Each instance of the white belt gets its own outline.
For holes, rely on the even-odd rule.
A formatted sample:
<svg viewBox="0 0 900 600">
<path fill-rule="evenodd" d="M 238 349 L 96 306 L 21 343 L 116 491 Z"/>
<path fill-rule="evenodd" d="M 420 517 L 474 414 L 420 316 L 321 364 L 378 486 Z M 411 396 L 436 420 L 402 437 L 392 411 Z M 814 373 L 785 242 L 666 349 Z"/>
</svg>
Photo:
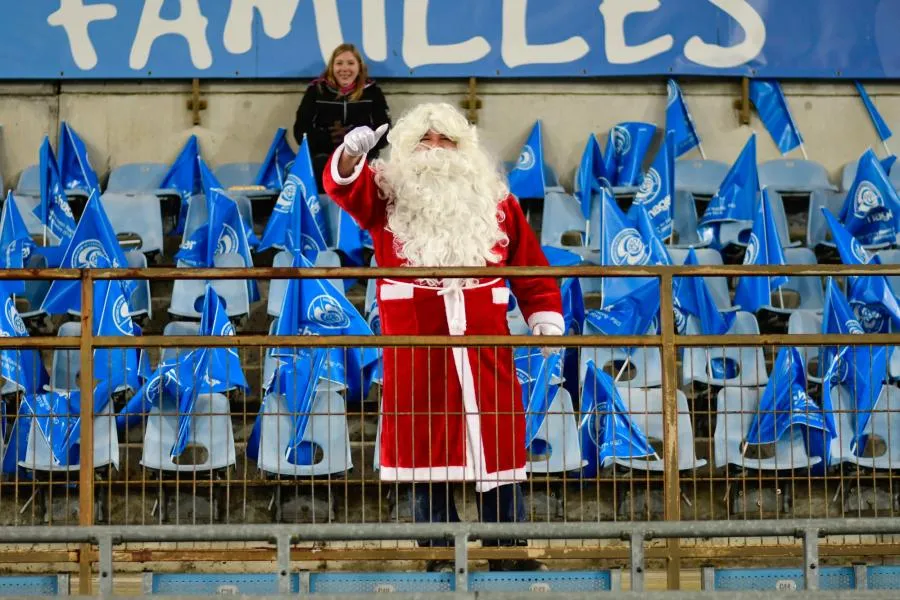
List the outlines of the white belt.
<svg viewBox="0 0 900 600">
<path fill-rule="evenodd" d="M 465 300 L 464 295 L 463 288 L 456 286 L 446 288 L 442 289 L 437 293 L 444 298 L 445 309 L 449 332 L 450 335 L 463 335 L 466 330 Z"/>
</svg>

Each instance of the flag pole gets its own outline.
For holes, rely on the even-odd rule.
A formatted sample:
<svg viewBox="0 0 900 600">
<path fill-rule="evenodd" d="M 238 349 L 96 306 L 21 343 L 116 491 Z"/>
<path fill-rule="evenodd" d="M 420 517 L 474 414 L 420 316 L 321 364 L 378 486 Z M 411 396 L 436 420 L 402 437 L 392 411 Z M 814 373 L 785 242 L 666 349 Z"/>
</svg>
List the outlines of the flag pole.
<svg viewBox="0 0 900 600">
<path fill-rule="evenodd" d="M 703 148 L 702 143 L 698 137 L 698 148 L 700 153 L 703 160 L 707 160 L 707 157 Z"/>
<path fill-rule="evenodd" d="M 809 159 L 805 146 L 802 141 L 801 141 L 799 146 L 805 160 L 809 160 Z"/>
<path fill-rule="evenodd" d="M 892 154 L 887 144 L 886 140 L 882 140 L 882 144 L 887 156 L 891 156 Z"/>
</svg>

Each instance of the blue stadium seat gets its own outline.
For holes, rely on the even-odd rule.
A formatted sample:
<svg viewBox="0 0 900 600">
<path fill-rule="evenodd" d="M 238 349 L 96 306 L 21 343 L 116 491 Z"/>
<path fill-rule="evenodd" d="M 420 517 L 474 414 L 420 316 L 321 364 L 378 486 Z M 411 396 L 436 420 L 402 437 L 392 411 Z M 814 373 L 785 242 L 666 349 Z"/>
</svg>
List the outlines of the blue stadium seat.
<svg viewBox="0 0 900 600">
<path fill-rule="evenodd" d="M 764 307 L 769 311 L 782 314 L 791 314 L 799 310 L 823 311 L 825 302 L 824 291 L 821 278 L 805 276 L 790 276 L 787 283 L 779 289 L 783 292 L 792 291 L 799 296 L 799 305 L 794 308 L 784 308 L 770 304 Z M 810 248 L 786 248 L 784 251 L 786 263 L 790 265 L 817 265 L 816 256 Z M 779 292 L 775 291 L 772 296 L 777 297 Z"/>
<path fill-rule="evenodd" d="M 152 301 L 150 284 L 150 280 L 142 280 L 138 279 L 133 281 L 137 285 L 128 302 L 131 317 L 146 316 L 148 320 L 152 318 Z M 148 265 L 146 257 L 142 252 L 134 251 L 124 253 L 128 267 L 133 268 L 146 269 Z"/>
<path fill-rule="evenodd" d="M 773 189 L 769 189 L 768 194 L 773 217 L 781 244 L 785 248 L 801 246 L 801 241 L 792 241 L 790 238 L 790 229 L 781 194 Z"/>
<path fill-rule="evenodd" d="M 842 170 L 841 191 L 846 192 L 851 188 L 855 178 L 858 165 L 858 161 L 851 161 L 844 166 Z M 900 168 L 892 168 L 889 176 L 889 180 L 895 189 L 900 191 Z"/>
<path fill-rule="evenodd" d="M 645 388 L 661 386 L 662 382 L 662 374 L 661 357 L 659 348 L 653 347 L 634 348 L 631 357 L 621 348 L 599 347 L 582 347 L 580 355 L 579 381 L 583 382 L 587 373 L 587 363 L 592 360 L 600 371 L 610 366 L 614 371 L 613 378 L 619 383 L 627 383 L 631 386 Z M 584 335 L 599 335 L 598 331 L 586 320 L 584 328 Z M 621 371 L 622 375 L 617 380 L 616 375 Z M 630 365 L 626 368 L 626 363 Z"/>
<path fill-rule="evenodd" d="M 154 253 L 163 251 L 163 223 L 161 206 L 158 197 L 151 193 L 114 193 L 106 192 L 101 197 L 101 203 L 116 234 L 121 236 L 126 234 L 138 236 L 140 245 L 136 247 L 143 253 Z"/>
<path fill-rule="evenodd" d="M 22 318 L 32 318 L 45 314 L 41 307 L 52 282 L 47 280 L 24 280 L 25 289 L 24 298 L 28 303 L 28 308 L 19 311 Z M 26 265 L 29 268 L 47 268 L 47 258 L 37 253 L 33 253 L 28 259 Z"/>
<path fill-rule="evenodd" d="M 831 451 L 832 464 L 846 463 L 870 470 L 896 470 L 900 464 L 900 389 L 892 385 L 883 385 L 866 429 L 866 434 L 875 439 L 880 439 L 883 444 L 870 444 L 868 451 L 859 456 L 851 450 L 851 443 L 855 434 L 855 424 L 857 416 L 857 404 L 852 386 L 841 385 L 832 387 L 831 394 L 838 437 L 832 440 Z"/>
<path fill-rule="evenodd" d="M 726 386 L 733 389 L 743 386 L 765 385 L 768 381 L 768 375 L 762 347 L 710 347 L 708 348 L 684 348 L 682 376 L 685 383 L 695 381 L 716 386 Z M 760 331 L 756 317 L 751 313 L 738 310 L 735 320 L 727 334 L 738 334 L 759 335 Z M 696 318 L 688 317 L 686 335 L 695 335 L 701 332 Z"/>
<path fill-rule="evenodd" d="M 893 168 L 889 176 L 889 181 L 893 184 L 894 188 L 900 191 L 900 168 Z"/>
<path fill-rule="evenodd" d="M 677 189 L 673 203 L 673 231 L 677 241 L 667 244 L 671 248 L 699 248 L 708 246 L 709 242 L 702 241 L 698 234 L 698 217 L 695 200 L 692 193 Z"/>
<path fill-rule="evenodd" d="M 44 227 L 38 216 L 34 214 L 34 210 L 40 203 L 40 194 L 34 195 L 20 194 L 14 191 L 16 203 L 24 223 L 29 234 L 36 239 L 42 239 L 44 232 Z M 48 243 L 52 243 L 56 241 L 54 237 L 48 232 Z"/>
<path fill-rule="evenodd" d="M 675 161 L 675 190 L 691 193 L 695 196 L 712 197 L 717 192 L 720 185 L 730 169 L 729 165 L 719 161 L 707 159 L 683 159 Z"/>
<path fill-rule="evenodd" d="M 231 595 L 252 596 L 279 595 L 278 576 L 274 573 L 151 573 L 143 574 L 143 590 L 145 595 Z M 291 593 L 296 594 L 301 591 L 300 573 L 291 573 L 290 578 Z"/>
<path fill-rule="evenodd" d="M 186 280 L 182 279 L 174 282 L 169 312 L 173 315 L 181 317 L 200 319 L 199 307 L 205 294 L 207 280 Z M 246 279 L 234 280 L 213 280 L 209 281 L 225 305 L 226 313 L 229 318 L 237 318 L 249 315 L 250 305 L 248 283 Z M 242 258 L 236 254 L 227 254 L 214 256 L 214 266 L 218 268 L 239 268 L 245 266 Z"/>
<path fill-rule="evenodd" d="M 40 197 L 40 174 L 39 165 L 35 164 L 25 168 L 20 175 L 15 191 L 16 195 L 24 195 Z"/>
<path fill-rule="evenodd" d="M 202 463 L 192 464 L 177 464 L 170 458 L 170 452 L 176 442 L 179 416 L 178 400 L 165 395 L 159 406 L 153 406 L 149 411 L 146 422 L 141 459 L 141 465 L 146 468 L 160 471 L 181 472 L 206 472 L 231 466 L 236 463 L 233 431 L 228 398 L 221 394 L 199 394 L 195 400 L 192 424 L 188 445 L 198 446 L 206 449 L 205 459 Z"/>
<path fill-rule="evenodd" d="M 808 193 L 819 189 L 837 191 L 837 187 L 830 182 L 826 169 L 820 164 L 812 160 L 789 159 L 774 159 L 759 165 L 758 173 L 761 187 L 769 187 L 781 193 Z"/>
<path fill-rule="evenodd" d="M 804 571 L 799 568 L 722 568 L 704 567 L 701 576 L 701 589 L 705 591 L 744 591 L 751 590 L 794 591 L 806 589 Z M 823 567 L 818 570 L 819 590 L 843 590 L 866 589 L 864 584 L 867 578 L 865 566 L 861 565 L 857 567 Z M 858 569 L 862 569 L 861 576 L 857 575 Z"/>
<path fill-rule="evenodd" d="M 754 471 L 775 471 L 805 469 L 820 463 L 822 458 L 808 456 L 801 428 L 790 428 L 774 446 L 774 454 L 770 457 L 753 457 L 745 455 L 742 448 L 750 426 L 757 412 L 759 398 L 763 395 L 764 387 L 725 387 L 718 393 L 716 423 L 713 443 L 716 469 L 730 464 Z"/>
<path fill-rule="evenodd" d="M 541 245 L 566 249 L 578 253 L 588 251 L 583 245 L 575 246 L 566 246 L 563 242 L 563 237 L 571 232 L 581 235 L 582 244 L 586 225 L 580 205 L 574 196 L 558 194 L 554 194 L 552 199 L 545 199 L 543 210 L 543 217 L 541 233 Z"/>
<path fill-rule="evenodd" d="M 286 279 L 277 280 L 273 279 L 270 283 L 267 304 L 267 314 L 277 318 L 281 313 L 281 307 L 288 283 Z M 319 251 L 314 266 L 319 267 L 341 267 L 340 258 L 335 251 Z M 293 260 L 291 253 L 284 251 L 279 251 L 273 259 L 273 266 L 278 268 L 291 267 Z M 345 294 L 345 279 L 338 278 L 328 280 L 340 293 Z"/>
<path fill-rule="evenodd" d="M 821 245 L 832 248 L 836 247 L 831 238 L 831 233 L 824 215 L 821 210 L 823 206 L 837 217 L 840 213 L 846 194 L 838 192 L 823 190 L 814 190 L 810 197 L 809 210 L 807 224 L 806 244 L 808 248 L 814 249 Z M 872 245 L 866 248 L 873 248 Z"/>
<path fill-rule="evenodd" d="M 261 163 L 247 162 L 238 162 L 234 163 L 228 163 L 221 165 L 214 170 L 214 174 L 225 190 L 235 187 L 253 186 L 257 175 L 261 167 Z"/>
<path fill-rule="evenodd" d="M 703 277 L 719 310 L 725 311 L 733 307 L 729 291 L 727 278 L 723 277 Z M 708 265 L 719 266 L 723 265 L 722 255 L 716 250 L 708 248 L 696 248 L 695 253 L 699 265 Z M 673 263 L 677 265 L 683 265 L 687 257 L 689 250 L 678 248 L 669 248 L 668 250 Z"/>
<path fill-rule="evenodd" d="M 822 334 L 823 317 L 822 311 L 804 310 L 796 310 L 790 316 L 788 322 L 788 335 L 799 334 Z M 821 383 L 823 379 L 819 373 L 818 361 L 819 353 L 819 347 L 813 346 L 799 346 L 797 349 L 804 361 L 807 380 L 811 383 Z"/>
<path fill-rule="evenodd" d="M 106 187 L 106 193 L 136 193 L 141 192 L 156 194 L 159 186 L 169 169 L 168 165 L 161 163 L 132 163 L 122 165 L 112 169 Z"/>
</svg>

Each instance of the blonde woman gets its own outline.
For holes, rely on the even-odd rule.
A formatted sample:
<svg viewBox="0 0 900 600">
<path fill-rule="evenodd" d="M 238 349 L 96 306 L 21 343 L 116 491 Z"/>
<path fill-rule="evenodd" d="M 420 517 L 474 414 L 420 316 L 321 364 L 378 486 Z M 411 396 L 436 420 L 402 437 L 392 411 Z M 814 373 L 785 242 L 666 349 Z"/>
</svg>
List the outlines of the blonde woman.
<svg viewBox="0 0 900 600">
<path fill-rule="evenodd" d="M 320 193 L 322 190 L 322 172 L 329 157 L 342 142 L 347 132 L 358 126 L 368 126 L 374 129 L 384 124 L 390 124 L 390 115 L 385 98 L 380 88 L 368 76 L 368 70 L 358 50 L 351 44 L 342 44 L 334 50 L 323 74 L 310 83 L 297 111 L 293 132 L 298 145 L 302 142 L 303 136 L 307 135 Z M 369 156 L 375 159 L 379 150 L 387 144 L 385 139 Z"/>
</svg>

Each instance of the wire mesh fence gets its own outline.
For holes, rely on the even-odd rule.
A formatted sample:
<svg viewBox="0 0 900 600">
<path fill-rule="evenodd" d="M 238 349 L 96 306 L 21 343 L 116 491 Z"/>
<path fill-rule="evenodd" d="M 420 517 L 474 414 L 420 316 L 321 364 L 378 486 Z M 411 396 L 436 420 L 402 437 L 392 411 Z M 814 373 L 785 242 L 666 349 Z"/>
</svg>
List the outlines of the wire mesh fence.
<svg viewBox="0 0 900 600">
<path fill-rule="evenodd" d="M 588 320 L 565 336 L 290 336 L 274 334 L 271 317 L 205 337 L 196 322 L 147 320 L 138 336 L 97 335 L 91 310 L 78 315 L 80 322 L 27 323 L 32 337 L 0 338 L 0 349 L 18 372 L 18 384 L 5 387 L 4 476 L 0 484 L 0 516 L 4 525 L 112 525 L 377 524 L 462 521 L 561 523 L 889 518 L 900 512 L 900 489 L 893 474 L 900 456 L 898 393 L 891 352 L 900 339 L 896 334 L 823 335 L 821 312 L 781 311 L 786 303 L 773 297 L 775 311 L 736 312 L 725 335 L 706 334 L 696 318 L 682 324 L 672 296 L 677 277 L 721 277 L 783 272 L 795 278 L 890 272 L 891 266 L 820 266 L 772 267 L 565 267 L 499 270 L 502 278 L 543 271 L 561 278 L 639 276 L 660 278 L 660 308 L 649 334 L 605 335 Z M 28 277 L 81 279 L 82 306 L 93 306 L 97 287 L 108 279 L 129 277 L 157 282 L 183 277 L 211 280 L 400 276 L 389 269 L 281 269 L 33 271 Z M 792 560 L 802 553 L 796 537 L 735 537 L 711 540 L 657 540 L 647 545 L 647 555 L 668 568 L 673 579 L 684 565 L 770 557 Z M 452 558 L 449 540 L 397 540 L 299 543 L 293 548 L 300 560 L 371 561 Z M 613 539 L 520 539 L 486 544 L 479 558 L 537 556 L 547 560 L 626 560 L 628 545 Z M 272 560 L 253 543 L 214 543 L 126 544 L 120 556 L 208 560 Z M 823 555 L 870 557 L 897 554 L 893 534 L 828 536 L 821 544 Z M 38 352 L 49 374 L 42 382 L 22 355 Z M 480 368 L 460 374 L 456 369 L 461 355 Z M 471 473 L 517 485 L 484 486 Z M 460 401 L 463 389 L 474 390 L 475 405 Z M 97 389 L 105 378 L 120 381 L 111 389 Z M 589 313 L 598 300 L 588 293 L 583 297 Z M 448 276 L 472 276 L 471 270 L 449 270 Z M 404 402 L 413 387 L 416 403 Z"/>
</svg>

